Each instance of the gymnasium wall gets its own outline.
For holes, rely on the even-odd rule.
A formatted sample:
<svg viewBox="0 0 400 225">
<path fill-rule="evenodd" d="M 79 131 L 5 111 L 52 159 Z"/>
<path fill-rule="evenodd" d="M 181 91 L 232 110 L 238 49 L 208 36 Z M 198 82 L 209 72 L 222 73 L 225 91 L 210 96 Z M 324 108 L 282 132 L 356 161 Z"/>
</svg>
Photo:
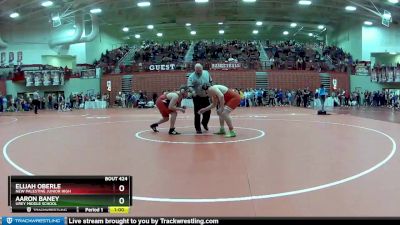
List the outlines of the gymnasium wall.
<svg viewBox="0 0 400 225">
<path fill-rule="evenodd" d="M 399 42 L 400 32 L 400 26 L 398 25 L 390 24 L 392 25 L 388 28 L 381 25 L 377 26 L 373 26 L 369 27 L 365 26 L 362 29 L 362 60 L 370 60 L 371 53 L 394 52 L 400 52 L 400 46 Z"/>
<path fill-rule="evenodd" d="M 96 60 L 100 59 L 101 55 L 101 54 L 106 52 L 106 50 L 111 50 L 116 48 L 122 45 L 123 41 L 123 40 L 116 38 L 109 34 L 100 30 L 100 32 L 98 36 L 91 42 L 87 42 L 86 45 L 86 62 L 91 64 L 92 63 Z"/>
<path fill-rule="evenodd" d="M 149 96 L 153 93 L 157 93 L 159 95 L 162 91 L 167 90 L 173 90 L 177 89 L 180 85 L 188 83 L 186 77 L 187 73 L 179 71 L 180 72 L 151 72 L 137 73 L 133 74 L 133 90 L 137 91 L 141 90 L 145 90 Z M 226 85 L 232 88 L 250 88 L 255 87 L 255 71 L 210 71 L 211 75 L 213 79 L 214 83 L 219 84 L 218 83 Z M 101 89 L 102 93 L 106 93 L 107 91 L 106 83 L 109 79 L 112 83 L 111 102 L 113 102 L 117 93 L 121 91 L 121 87 L 122 75 L 103 75 L 101 82 Z"/>
<path fill-rule="evenodd" d="M 361 25 L 359 24 L 346 24 L 341 27 L 337 28 L 334 32 L 328 34 L 328 44 L 330 45 L 334 45 L 338 46 L 344 50 L 346 52 L 350 52 L 353 57 L 354 60 L 359 59 L 359 60 L 363 59 L 363 40 L 363 29 Z"/>
<path fill-rule="evenodd" d="M 316 89 L 321 85 L 319 74 L 315 72 L 303 71 L 268 71 L 268 76 L 269 88 L 276 88 L 285 90 L 294 89 L 303 89 L 309 87 L 311 91 Z"/>
<path fill-rule="evenodd" d="M 63 90 L 66 95 L 68 95 L 71 93 L 80 93 L 80 92 L 84 93 L 84 94 L 88 92 L 96 94 L 100 93 L 100 79 L 98 78 L 90 78 L 86 79 L 74 78 L 75 79 L 70 79 L 66 81 L 64 85 Z"/>
<path fill-rule="evenodd" d="M 6 84 L 6 80 L 0 80 L 0 95 L 6 95 L 7 93 Z"/>
<path fill-rule="evenodd" d="M 8 31 L 2 33 L 3 40 L 8 44 L 8 48 L 0 50 L 3 52 L 6 52 L 6 61 L 8 64 L 8 56 L 9 52 L 14 52 L 14 64 L 16 64 L 17 54 L 18 50 L 23 52 L 23 64 L 41 64 L 41 55 L 53 55 L 57 53 L 48 47 L 48 38 L 50 35 L 49 28 L 48 26 L 28 24 L 19 24 L 17 25 L 9 26 L 3 29 Z"/>
<path fill-rule="evenodd" d="M 50 28 L 49 24 L 34 24 L 23 23 L 11 26 L 8 26 L 3 29 L 8 31 L 2 33 L 3 40 L 8 44 L 8 48 L 0 50 L 0 52 L 6 52 L 6 61 L 8 64 L 8 56 L 9 52 L 14 52 L 14 64 L 16 64 L 17 54 L 18 50 L 23 52 L 23 57 L 22 64 L 40 64 L 44 63 L 42 60 L 42 55 L 65 55 L 76 56 L 76 64 L 92 63 L 101 56 L 101 53 L 116 47 L 122 44 L 123 40 L 115 38 L 101 30 L 97 38 L 91 42 L 74 44 L 67 46 L 51 48 L 49 47 L 48 43 L 51 36 Z"/>
<path fill-rule="evenodd" d="M 371 56 L 371 62 L 373 66 L 376 62 L 379 62 L 381 64 L 390 65 L 394 66 L 398 64 L 396 63 L 400 63 L 400 53 L 396 54 L 398 55 L 394 55 L 387 53 L 372 53 Z"/>
<path fill-rule="evenodd" d="M 350 79 L 348 74 L 346 73 L 340 73 L 333 72 L 329 73 L 331 76 L 331 90 L 333 87 L 333 79 L 336 79 L 337 81 L 337 90 L 340 89 L 348 91 L 350 90 Z"/>
</svg>

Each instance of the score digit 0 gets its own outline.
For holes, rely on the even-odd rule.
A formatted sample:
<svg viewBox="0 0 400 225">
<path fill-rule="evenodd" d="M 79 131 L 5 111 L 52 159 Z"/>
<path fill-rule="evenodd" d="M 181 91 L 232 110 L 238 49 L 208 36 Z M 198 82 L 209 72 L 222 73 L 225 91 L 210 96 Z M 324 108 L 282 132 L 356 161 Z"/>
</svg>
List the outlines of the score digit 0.
<svg viewBox="0 0 400 225">
<path fill-rule="evenodd" d="M 119 191 L 122 192 L 124 192 L 125 188 L 125 186 L 124 185 L 120 185 L 119 187 Z"/>
<path fill-rule="evenodd" d="M 119 202 L 122 206 L 125 202 L 125 199 L 122 197 L 120 199 L 119 197 Z"/>
</svg>

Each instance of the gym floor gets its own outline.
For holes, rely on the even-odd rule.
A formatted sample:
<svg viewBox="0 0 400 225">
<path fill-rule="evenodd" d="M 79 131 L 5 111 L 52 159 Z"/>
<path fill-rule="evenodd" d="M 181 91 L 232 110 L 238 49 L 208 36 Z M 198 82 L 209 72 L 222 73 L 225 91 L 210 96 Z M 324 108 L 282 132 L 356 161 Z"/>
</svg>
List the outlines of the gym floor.
<svg viewBox="0 0 400 225">
<path fill-rule="evenodd" d="M 7 175 L 132 175 L 134 198 L 130 216 L 216 216 L 237 217 L 260 216 L 264 217 L 333 216 L 400 216 L 399 206 L 400 198 L 400 161 L 397 152 L 397 145 L 400 141 L 400 113 L 385 108 L 373 109 L 335 109 L 330 116 L 318 116 L 314 110 L 291 107 L 262 108 L 239 108 L 232 113 L 238 137 L 229 139 L 211 134 L 218 129 L 218 119 L 213 111 L 209 132 L 201 135 L 195 134 L 193 126 L 193 113 L 190 109 L 184 114 L 179 114 L 176 130 L 184 134 L 179 136 L 168 136 L 168 123 L 161 125 L 160 133 L 153 133 L 148 126 L 160 118 L 157 109 L 116 109 L 64 112 L 40 111 L 38 115 L 31 113 L 0 113 L 0 143 L 4 152 L 0 165 L 1 177 L 0 214 L 11 215 L 7 202 Z"/>
</svg>

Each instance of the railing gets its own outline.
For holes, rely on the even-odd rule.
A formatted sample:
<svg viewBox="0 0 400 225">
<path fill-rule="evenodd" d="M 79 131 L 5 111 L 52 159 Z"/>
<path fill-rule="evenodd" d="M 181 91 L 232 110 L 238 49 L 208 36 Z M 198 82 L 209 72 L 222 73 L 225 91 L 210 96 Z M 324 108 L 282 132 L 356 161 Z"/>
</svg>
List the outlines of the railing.
<svg viewBox="0 0 400 225">
<path fill-rule="evenodd" d="M 119 72 L 124 74 L 138 72 L 149 72 L 172 71 L 193 71 L 196 63 L 200 63 L 205 70 L 258 70 L 261 68 L 261 64 L 259 61 L 243 62 L 232 62 L 210 61 L 198 61 L 196 62 L 192 62 L 188 63 L 182 62 L 171 62 L 158 64 L 147 62 L 139 63 L 135 63 L 131 66 L 126 66 Z M 113 69 L 108 69 L 109 71 Z"/>
<path fill-rule="evenodd" d="M 125 65 L 129 64 L 126 62 L 132 60 L 132 59 L 135 54 L 137 50 L 137 47 L 135 46 L 131 46 L 133 47 L 130 47 L 128 52 L 117 62 L 117 66 L 118 66 L 122 63 L 124 63 Z M 131 58 L 127 60 L 128 57 L 132 57 Z"/>
<path fill-rule="evenodd" d="M 305 67 L 296 65 L 298 64 L 294 61 L 274 62 L 269 61 L 263 62 L 257 60 L 241 62 L 212 61 L 211 61 L 203 60 L 204 61 L 199 61 L 187 63 L 181 61 L 177 62 L 166 62 L 158 64 L 149 62 L 133 63 L 133 65 L 120 68 L 120 74 L 128 74 L 140 72 L 152 72 L 175 71 L 183 71 L 188 72 L 193 71 L 196 63 L 202 64 L 205 70 L 254 70 L 258 71 L 273 70 L 299 70 L 321 72 L 331 72 L 329 71 L 338 72 L 349 72 L 350 68 L 344 67 L 336 67 L 333 69 L 329 67 L 326 63 L 322 61 L 316 62 L 306 62 Z M 109 74 L 113 73 L 115 67 L 110 66 L 104 69 L 105 74 Z"/>
</svg>

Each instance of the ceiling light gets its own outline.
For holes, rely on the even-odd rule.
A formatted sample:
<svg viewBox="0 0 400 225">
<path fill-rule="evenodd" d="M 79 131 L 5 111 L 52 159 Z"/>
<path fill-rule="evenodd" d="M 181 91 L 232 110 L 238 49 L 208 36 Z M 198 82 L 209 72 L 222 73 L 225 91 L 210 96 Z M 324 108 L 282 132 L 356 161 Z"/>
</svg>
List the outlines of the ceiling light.
<svg viewBox="0 0 400 225">
<path fill-rule="evenodd" d="M 374 24 L 370 21 L 365 21 L 364 24 L 370 26 Z"/>
<path fill-rule="evenodd" d="M 257 21 L 256 24 L 257 26 L 261 26 L 263 23 L 261 21 Z"/>
<path fill-rule="evenodd" d="M 191 26 L 191 23 L 186 23 L 186 26 Z"/>
<path fill-rule="evenodd" d="M 388 0 L 389 2 L 395 4 L 399 2 L 399 0 Z"/>
<path fill-rule="evenodd" d="M 91 8 L 90 13 L 94 14 L 97 14 L 102 12 L 102 9 L 98 8 L 94 8 L 96 9 L 92 9 Z"/>
<path fill-rule="evenodd" d="M 197 32 L 195 31 L 191 31 L 190 34 L 192 35 L 196 35 Z"/>
<path fill-rule="evenodd" d="M 137 39 L 139 39 L 141 36 L 142 35 L 136 34 L 135 37 Z"/>
<path fill-rule="evenodd" d="M 288 31 L 284 31 L 283 33 L 284 35 L 288 35 L 290 33 Z"/>
<path fill-rule="evenodd" d="M 398 54 L 395 52 L 390 52 L 389 54 L 394 55 Z"/>
<path fill-rule="evenodd" d="M 209 1 L 207 0 L 195 0 L 196 3 L 207 3 Z"/>
<path fill-rule="evenodd" d="M 124 32 L 128 32 L 129 30 L 129 28 L 127 27 L 125 27 L 122 29 Z"/>
<path fill-rule="evenodd" d="M 252 34 L 253 33 L 254 34 L 258 34 L 260 32 L 257 30 L 253 30 Z"/>
<path fill-rule="evenodd" d="M 344 8 L 348 11 L 355 11 L 357 8 L 354 6 L 347 6 Z"/>
<path fill-rule="evenodd" d="M 149 29 L 153 29 L 155 27 L 152 25 L 148 25 L 147 28 Z"/>
<path fill-rule="evenodd" d="M 318 28 L 319 29 L 321 30 L 325 28 L 325 26 L 323 25 L 319 25 Z"/>
<path fill-rule="evenodd" d="M 291 23 L 290 26 L 291 27 L 293 28 L 297 26 L 297 23 Z"/>
<path fill-rule="evenodd" d="M 249 3 L 256 2 L 256 0 L 241 0 L 244 2 Z"/>
<path fill-rule="evenodd" d="M 219 34 L 224 34 L 224 30 L 219 30 Z"/>
<path fill-rule="evenodd" d="M 59 16 L 55 16 L 51 18 L 53 19 L 51 20 L 55 21 L 60 20 L 60 17 Z"/>
<path fill-rule="evenodd" d="M 300 0 L 298 3 L 298 4 L 303 5 L 310 5 L 313 3 L 309 0 Z"/>
<path fill-rule="evenodd" d="M 53 2 L 51 1 L 47 1 L 43 2 L 40 4 L 44 7 L 49 7 L 53 5 Z"/>
<path fill-rule="evenodd" d="M 162 37 L 164 35 L 161 33 L 157 33 L 157 35 L 158 37 Z"/>
<path fill-rule="evenodd" d="M 151 5 L 152 4 L 148 1 L 142 1 L 144 2 L 139 2 L 138 1 L 137 6 L 142 7 L 147 7 Z"/>
<path fill-rule="evenodd" d="M 223 22 L 218 22 L 218 25 L 223 25 Z"/>
<path fill-rule="evenodd" d="M 313 33 L 311 33 L 307 34 L 311 37 L 313 36 Z"/>
<path fill-rule="evenodd" d="M 11 18 L 15 18 L 19 17 L 19 13 L 13 12 L 15 13 L 11 13 L 10 16 Z"/>
</svg>

